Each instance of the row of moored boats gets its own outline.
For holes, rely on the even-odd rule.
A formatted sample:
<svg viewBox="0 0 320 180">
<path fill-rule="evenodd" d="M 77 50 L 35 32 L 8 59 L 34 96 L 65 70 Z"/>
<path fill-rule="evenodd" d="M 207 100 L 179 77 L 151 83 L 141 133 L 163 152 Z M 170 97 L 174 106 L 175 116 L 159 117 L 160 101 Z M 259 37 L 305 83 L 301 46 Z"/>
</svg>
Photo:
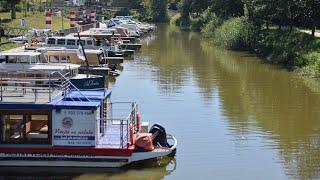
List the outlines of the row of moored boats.
<svg viewBox="0 0 320 180">
<path fill-rule="evenodd" d="M 18 167 L 17 166 L 31 167 L 35 166 L 40 167 L 46 166 L 59 167 L 121 167 L 133 162 L 173 155 L 176 151 L 177 142 L 173 135 L 168 134 L 162 126 L 155 124 L 150 127 L 149 123 L 143 121 L 138 110 L 138 105 L 134 102 L 111 102 L 111 90 L 106 88 L 106 80 L 108 76 L 116 76 L 120 74 L 119 67 L 124 60 L 133 58 L 142 46 L 139 40 L 156 29 L 155 25 L 139 22 L 128 16 L 119 16 L 101 24 L 100 28 L 93 28 L 83 32 L 61 36 L 53 36 L 50 30 L 42 29 L 29 31 L 25 46 L 6 51 L 0 52 L 0 166 Z"/>
</svg>

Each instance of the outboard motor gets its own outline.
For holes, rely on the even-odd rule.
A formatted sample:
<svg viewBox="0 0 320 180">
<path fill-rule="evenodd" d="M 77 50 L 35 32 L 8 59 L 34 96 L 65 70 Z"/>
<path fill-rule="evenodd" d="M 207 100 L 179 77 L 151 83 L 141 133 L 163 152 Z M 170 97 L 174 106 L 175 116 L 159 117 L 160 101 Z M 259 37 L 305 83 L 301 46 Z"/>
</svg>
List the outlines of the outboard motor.
<svg viewBox="0 0 320 180">
<path fill-rule="evenodd" d="M 151 128 L 149 132 L 150 133 L 152 134 L 154 138 L 153 139 L 153 144 L 154 146 L 158 146 L 160 145 L 162 147 L 170 147 L 170 146 L 167 141 L 167 135 L 165 130 L 162 126 L 158 124 L 154 124 Z"/>
<path fill-rule="evenodd" d="M 109 67 L 111 71 L 115 71 L 117 66 L 114 64 L 109 64 L 108 67 Z"/>
</svg>

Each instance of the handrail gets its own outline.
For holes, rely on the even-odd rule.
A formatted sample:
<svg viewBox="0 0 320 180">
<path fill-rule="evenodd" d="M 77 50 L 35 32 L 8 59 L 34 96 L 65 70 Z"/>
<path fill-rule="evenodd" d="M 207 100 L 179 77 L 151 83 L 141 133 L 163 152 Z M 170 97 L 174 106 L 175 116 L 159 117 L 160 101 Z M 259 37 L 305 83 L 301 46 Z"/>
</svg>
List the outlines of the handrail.
<svg viewBox="0 0 320 180">
<path fill-rule="evenodd" d="M 102 145 L 118 145 L 122 148 L 126 147 L 127 148 L 130 146 L 128 145 L 129 139 L 129 125 L 128 120 L 122 119 L 105 119 L 101 118 L 103 119 L 98 119 L 98 121 L 103 121 L 104 123 L 99 127 L 103 129 L 102 137 L 101 135 L 100 138 L 104 138 L 109 135 L 119 133 L 119 144 L 105 143 L 100 142 L 97 144 Z M 117 131 L 108 131 L 108 128 L 114 128 L 111 126 L 119 126 L 119 130 L 118 128 Z M 109 121 L 110 123 L 111 121 L 112 125 L 107 125 Z M 115 125 L 114 121 L 119 121 L 119 123 L 116 123 Z"/>
<path fill-rule="evenodd" d="M 70 86 L 72 86 L 72 88 L 76 90 L 81 96 L 83 96 L 86 100 L 87 101 L 91 102 L 91 100 L 81 93 L 81 91 L 72 83 L 71 83 L 69 79 L 65 77 L 62 73 L 58 71 L 55 71 L 51 73 L 51 75 L 56 74 L 60 75 L 64 80 L 65 81 L 61 83 L 67 82 L 67 86 L 63 95 L 64 96 L 66 95 L 67 91 L 70 91 Z M 78 100 L 82 101 L 81 98 L 78 98 Z M 71 96 L 72 101 L 74 101 L 74 100 Z"/>
</svg>

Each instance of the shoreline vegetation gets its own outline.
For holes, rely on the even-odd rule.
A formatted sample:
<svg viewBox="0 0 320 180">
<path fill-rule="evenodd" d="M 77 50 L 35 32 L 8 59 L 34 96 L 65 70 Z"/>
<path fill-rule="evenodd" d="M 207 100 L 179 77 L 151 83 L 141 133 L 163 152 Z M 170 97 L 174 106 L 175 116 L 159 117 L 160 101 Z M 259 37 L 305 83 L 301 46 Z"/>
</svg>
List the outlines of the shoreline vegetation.
<svg viewBox="0 0 320 180">
<path fill-rule="evenodd" d="M 221 48 L 232 50 L 248 51 L 256 55 L 266 62 L 284 67 L 291 71 L 295 71 L 302 76 L 320 79 L 320 37 L 315 37 L 320 34 L 316 27 L 320 27 L 320 1 L 306 0 L 298 0 L 296 1 L 286 0 L 207 0 L 120 0 L 115 5 L 121 7 L 125 6 L 128 7 L 120 12 L 123 15 L 132 15 L 140 20 L 156 22 L 168 22 L 170 19 L 170 24 L 175 25 L 183 30 L 200 32 L 203 39 Z M 301 30 L 308 30 L 307 33 Z"/>
<path fill-rule="evenodd" d="M 232 50 L 238 50 L 249 51 L 260 57 L 266 62 L 279 65 L 291 70 L 298 72 L 300 75 L 320 79 L 320 37 L 316 37 L 320 32 L 316 27 L 320 27 L 320 1 L 308 0 L 298 0 L 296 1 L 286 0 L 214 0 L 118 0 L 113 2 L 113 6 L 118 7 L 122 7 L 115 12 L 105 9 L 101 10 L 101 14 L 107 18 L 111 18 L 116 15 L 132 15 L 142 21 L 161 22 L 169 22 L 179 27 L 184 30 L 199 31 L 204 39 L 221 48 Z M 44 22 L 44 16 L 39 12 L 28 13 L 26 20 L 29 27 L 38 28 L 41 24 L 38 22 Z M 59 29 L 61 25 L 59 17 L 53 16 L 53 29 Z M 21 7 L 17 13 L 18 17 L 22 16 L 23 5 L 22 1 L 17 1 Z M 16 26 L 20 24 L 19 18 L 10 21 L 11 24 Z M 10 17 L 9 13 L 2 13 L 1 16 Z M 65 27 L 69 27 L 67 18 L 65 22 Z M 307 29 L 310 34 L 301 31 Z"/>
<path fill-rule="evenodd" d="M 320 8 L 320 2 L 315 2 L 307 0 L 301 0 L 294 3 L 286 0 L 271 0 L 274 4 L 264 1 L 246 0 L 242 1 L 238 0 L 230 1 L 214 0 L 215 5 L 210 1 L 203 2 L 202 7 L 197 0 L 181 0 L 177 11 L 172 17 L 170 23 L 179 27 L 184 30 L 197 31 L 201 33 L 202 38 L 220 48 L 232 50 L 248 51 L 258 56 L 264 61 L 268 63 L 280 65 L 305 77 L 310 77 L 320 79 L 320 38 L 315 36 L 317 33 L 316 26 L 320 24 L 320 11 L 317 10 Z M 300 29 L 311 29 L 309 34 Z"/>
</svg>

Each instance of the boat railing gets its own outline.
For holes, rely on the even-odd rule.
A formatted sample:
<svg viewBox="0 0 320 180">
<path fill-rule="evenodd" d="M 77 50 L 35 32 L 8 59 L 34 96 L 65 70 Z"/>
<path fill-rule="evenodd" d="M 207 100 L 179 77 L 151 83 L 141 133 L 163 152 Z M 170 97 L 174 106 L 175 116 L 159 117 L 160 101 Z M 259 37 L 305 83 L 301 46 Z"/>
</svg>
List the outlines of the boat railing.
<svg viewBox="0 0 320 180">
<path fill-rule="evenodd" d="M 128 148 L 130 145 L 129 141 L 130 137 L 129 128 L 132 127 L 133 129 L 133 133 L 136 134 L 138 130 L 137 125 L 137 119 L 138 105 L 134 102 L 109 102 L 106 107 L 104 107 L 103 113 L 107 114 L 99 121 L 103 123 L 100 124 L 100 131 L 101 129 L 103 139 L 104 139 L 110 136 L 114 137 L 118 137 L 117 143 L 118 141 L 120 148 Z M 100 141 L 103 143 L 108 143 L 108 141 Z"/>
<path fill-rule="evenodd" d="M 18 71 L 14 72 L 0 72 L 0 102 L 16 102 L 18 97 L 21 102 L 36 103 L 37 101 L 48 102 L 50 101 L 52 96 L 55 91 L 60 88 L 56 85 L 62 83 L 60 78 L 58 78 L 55 76 L 48 75 L 44 75 L 45 73 L 44 71 L 43 76 L 39 76 L 32 72 L 22 72 Z"/>
<path fill-rule="evenodd" d="M 109 102 L 106 110 L 109 115 L 107 118 L 117 118 L 121 117 L 121 119 L 124 119 L 129 121 L 133 126 L 134 127 L 136 127 L 137 123 L 136 122 L 137 117 L 138 107 L 137 103 L 133 102 Z M 137 128 L 134 128 L 135 131 L 137 131 Z"/>
<path fill-rule="evenodd" d="M 128 148 L 130 144 L 129 141 L 129 121 L 125 119 L 118 119 L 114 118 L 116 119 L 101 119 L 100 123 L 101 122 L 99 131 L 101 135 L 98 142 L 98 147 L 111 148 L 122 148 L 120 149 Z"/>
<path fill-rule="evenodd" d="M 69 72 L 63 73 L 56 71 L 49 73 L 43 72 L 41 76 L 39 76 L 39 72 L 36 73 L 27 71 L 7 72 L 3 71 L 2 73 L 0 70 L 0 102 L 17 102 L 17 98 L 19 98 L 20 102 L 31 103 L 38 103 L 36 102 L 46 103 L 51 101 L 52 97 L 60 93 L 62 94 L 61 99 L 62 100 L 67 98 L 67 95 L 70 91 L 76 91 L 79 97 L 68 97 L 73 101 L 90 101 L 86 96 L 82 94 L 80 90 L 74 85 L 70 82 L 67 76 L 69 76 Z"/>
<path fill-rule="evenodd" d="M 61 77 L 62 83 L 61 81 L 60 87 L 61 87 L 63 92 L 62 95 L 63 95 L 60 100 L 66 100 L 67 96 L 68 93 L 72 91 L 75 91 L 81 96 L 77 97 L 68 97 L 73 101 L 89 101 L 90 103 L 90 99 L 88 98 L 72 83 L 70 81 L 65 75 L 58 71 L 54 71 L 56 72 L 52 72 L 51 75 L 57 74 Z"/>
</svg>

